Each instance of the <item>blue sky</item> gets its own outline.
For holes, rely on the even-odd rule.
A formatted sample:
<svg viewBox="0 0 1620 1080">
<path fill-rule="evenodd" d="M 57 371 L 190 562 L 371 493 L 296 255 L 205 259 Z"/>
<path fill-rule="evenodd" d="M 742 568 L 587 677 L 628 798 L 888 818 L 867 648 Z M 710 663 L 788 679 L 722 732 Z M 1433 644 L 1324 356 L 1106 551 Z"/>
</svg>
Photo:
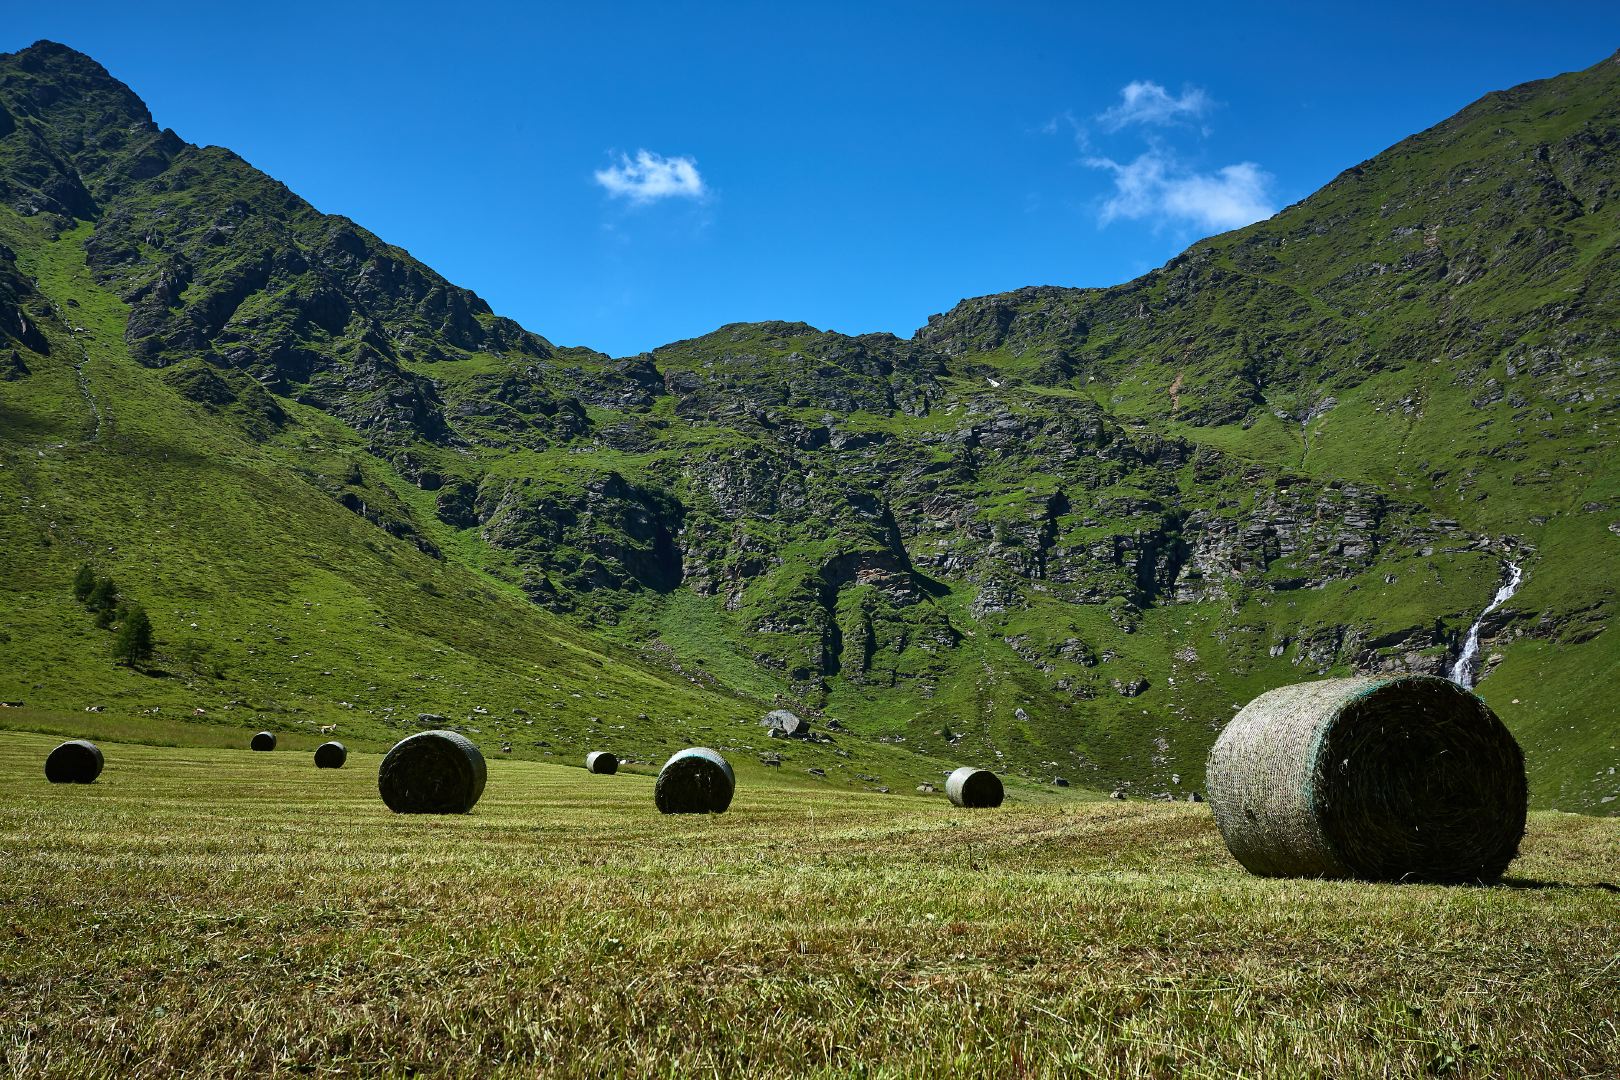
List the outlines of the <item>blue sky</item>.
<svg viewBox="0 0 1620 1080">
<path fill-rule="evenodd" d="M 93 55 L 146 99 L 158 121 L 192 142 L 225 144 L 326 211 L 350 216 L 553 341 L 627 355 L 734 321 L 783 318 L 847 332 L 910 332 L 962 298 L 1034 284 L 1111 285 L 1147 271 L 1195 240 L 1300 200 L 1346 167 L 1449 115 L 1487 91 L 1595 63 L 1620 47 L 1620 4 L 1564 3 L 1553 16 L 1508 3 L 1292 4 L 576 4 L 113 3 L 7 5 L 0 51 L 50 37 Z"/>
</svg>

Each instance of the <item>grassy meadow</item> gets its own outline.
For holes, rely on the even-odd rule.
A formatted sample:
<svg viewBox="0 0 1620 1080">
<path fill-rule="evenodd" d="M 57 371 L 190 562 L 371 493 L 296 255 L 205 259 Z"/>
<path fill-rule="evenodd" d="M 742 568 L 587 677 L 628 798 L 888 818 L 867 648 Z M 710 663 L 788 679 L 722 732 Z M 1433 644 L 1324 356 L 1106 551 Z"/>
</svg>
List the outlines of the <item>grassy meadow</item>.
<svg viewBox="0 0 1620 1080">
<path fill-rule="evenodd" d="M 1032 803 L 1017 790 L 999 811 L 953 811 L 941 797 L 837 791 L 743 760 L 733 810 L 720 817 L 662 818 L 652 809 L 650 768 L 602 778 L 565 765 L 492 758 L 485 799 L 465 818 L 396 818 L 376 797 L 376 753 L 354 751 L 343 771 L 315 771 L 307 752 L 105 743 L 107 769 L 92 787 L 47 785 L 41 763 L 57 737 L 6 730 L 0 745 L 0 1064 L 12 1076 L 280 1075 L 1345 1076 L 1615 1077 L 1620 1065 L 1620 821 L 1553 813 L 1533 814 L 1522 854 L 1500 888 L 1452 888 L 1250 878 L 1225 852 L 1206 806 L 1107 800 Z"/>
</svg>

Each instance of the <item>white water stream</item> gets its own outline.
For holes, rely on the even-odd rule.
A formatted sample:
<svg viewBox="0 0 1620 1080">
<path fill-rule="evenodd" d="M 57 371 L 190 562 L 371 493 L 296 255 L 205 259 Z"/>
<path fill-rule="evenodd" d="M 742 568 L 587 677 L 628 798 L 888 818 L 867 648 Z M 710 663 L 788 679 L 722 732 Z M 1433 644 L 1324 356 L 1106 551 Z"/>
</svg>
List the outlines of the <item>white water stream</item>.
<svg viewBox="0 0 1620 1080">
<path fill-rule="evenodd" d="M 1477 676 L 1480 630 L 1485 619 L 1505 604 L 1516 592 L 1522 581 L 1522 567 L 1509 561 L 1507 579 L 1495 594 L 1491 602 L 1469 628 L 1461 653 L 1448 674 L 1449 679 L 1462 687 L 1471 688 Z"/>
</svg>

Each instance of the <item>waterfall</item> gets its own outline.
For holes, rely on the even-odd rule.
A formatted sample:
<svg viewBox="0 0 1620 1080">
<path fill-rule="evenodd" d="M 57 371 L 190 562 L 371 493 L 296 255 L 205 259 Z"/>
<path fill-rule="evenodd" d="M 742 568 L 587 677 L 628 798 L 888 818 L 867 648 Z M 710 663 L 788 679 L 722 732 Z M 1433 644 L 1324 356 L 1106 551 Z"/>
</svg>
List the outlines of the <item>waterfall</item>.
<svg viewBox="0 0 1620 1080">
<path fill-rule="evenodd" d="M 1449 679 L 1462 687 L 1470 688 L 1474 685 L 1478 660 L 1480 632 L 1485 619 L 1501 607 L 1514 595 L 1522 581 L 1522 568 L 1515 563 L 1507 562 L 1508 573 L 1506 581 L 1499 587 L 1490 603 L 1469 628 L 1462 650 L 1448 674 Z"/>
</svg>

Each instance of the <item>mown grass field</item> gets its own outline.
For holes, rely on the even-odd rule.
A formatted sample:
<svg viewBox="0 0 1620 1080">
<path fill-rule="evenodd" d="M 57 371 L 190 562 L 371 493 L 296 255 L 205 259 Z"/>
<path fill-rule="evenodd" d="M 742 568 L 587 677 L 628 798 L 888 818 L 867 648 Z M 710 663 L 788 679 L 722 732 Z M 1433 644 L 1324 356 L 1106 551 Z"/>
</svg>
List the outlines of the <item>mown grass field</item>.
<svg viewBox="0 0 1620 1080">
<path fill-rule="evenodd" d="M 469 817 L 396 818 L 376 798 L 376 754 L 353 753 L 345 770 L 317 772 L 306 753 L 104 744 L 108 767 L 93 787 L 51 787 L 41 773 L 53 736 L 3 731 L 0 743 L 0 1057 L 14 1076 L 270 1075 L 1375 1076 L 1620 1076 L 1620 821 L 1539 813 L 1503 887 L 1452 888 L 1252 879 L 1227 856 L 1205 806 L 1105 800 L 953 812 L 942 800 L 796 788 L 764 769 L 746 769 L 731 813 L 715 818 L 660 818 L 645 772 L 593 778 L 580 768 L 492 759 L 487 795 Z"/>
</svg>

